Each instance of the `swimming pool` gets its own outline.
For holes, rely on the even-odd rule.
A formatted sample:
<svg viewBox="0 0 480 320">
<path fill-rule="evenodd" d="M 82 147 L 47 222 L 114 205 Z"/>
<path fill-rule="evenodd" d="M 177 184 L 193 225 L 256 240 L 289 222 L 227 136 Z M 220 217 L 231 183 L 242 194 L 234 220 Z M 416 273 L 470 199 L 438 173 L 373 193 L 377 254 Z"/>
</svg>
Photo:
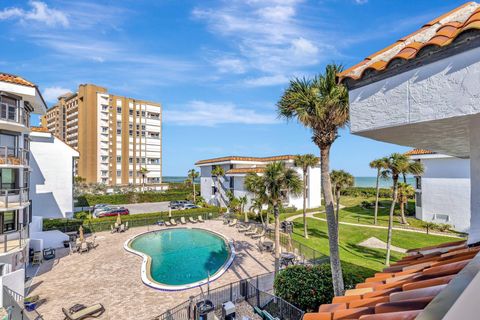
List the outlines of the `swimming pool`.
<svg viewBox="0 0 480 320">
<path fill-rule="evenodd" d="M 233 261 L 235 253 L 232 243 L 224 236 L 208 230 L 196 228 L 173 228 L 144 233 L 136 236 L 125 243 L 125 249 L 139 255 L 144 258 L 141 273 L 143 282 L 152 287 L 165 290 L 182 290 L 205 284 L 208 280 L 213 281 L 223 274 Z"/>
</svg>

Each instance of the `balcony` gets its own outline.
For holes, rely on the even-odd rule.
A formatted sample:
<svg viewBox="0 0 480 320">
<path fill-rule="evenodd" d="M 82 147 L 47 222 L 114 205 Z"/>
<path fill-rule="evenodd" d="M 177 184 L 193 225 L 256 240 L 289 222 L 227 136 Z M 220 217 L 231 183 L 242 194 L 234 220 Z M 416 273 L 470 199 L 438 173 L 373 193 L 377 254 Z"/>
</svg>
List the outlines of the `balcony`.
<svg viewBox="0 0 480 320">
<path fill-rule="evenodd" d="M 25 207 L 29 205 L 29 196 L 28 192 L 29 192 L 28 188 L 22 188 L 18 189 L 0 189 L 0 210 L 3 211 L 7 209 L 19 209 Z"/>
<path fill-rule="evenodd" d="M 17 148 L 5 146 L 0 146 L 0 166 L 4 167 L 13 166 L 29 166 L 29 151 L 22 148 Z"/>
<path fill-rule="evenodd" d="M 27 228 L 23 226 L 20 230 L 2 234 L 0 234 L 0 254 L 8 253 L 23 249 L 26 244 L 27 244 L 28 240 L 28 235 Z"/>
<path fill-rule="evenodd" d="M 28 128 L 30 125 L 29 120 L 30 114 L 24 107 L 7 104 L 0 104 L 0 121 L 5 121 L 9 123 L 22 125 Z"/>
</svg>

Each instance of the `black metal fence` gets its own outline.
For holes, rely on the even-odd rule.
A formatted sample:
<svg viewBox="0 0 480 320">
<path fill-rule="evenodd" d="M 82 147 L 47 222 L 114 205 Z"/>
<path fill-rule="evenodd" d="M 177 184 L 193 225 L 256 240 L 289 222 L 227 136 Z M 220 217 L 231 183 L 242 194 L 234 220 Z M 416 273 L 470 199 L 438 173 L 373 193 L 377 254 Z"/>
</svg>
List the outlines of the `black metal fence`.
<svg viewBox="0 0 480 320">
<path fill-rule="evenodd" d="M 197 315 L 195 313 L 194 306 L 201 301 L 208 300 L 212 302 L 215 310 L 218 310 L 222 308 L 222 304 L 229 301 L 236 303 L 243 301 L 248 301 L 261 292 L 273 291 L 274 273 L 271 272 L 235 282 L 222 286 L 192 297 L 188 300 L 158 316 L 153 318 L 155 320 L 190 320 L 197 319 Z M 291 320 L 300 320 L 300 318 Z"/>
</svg>

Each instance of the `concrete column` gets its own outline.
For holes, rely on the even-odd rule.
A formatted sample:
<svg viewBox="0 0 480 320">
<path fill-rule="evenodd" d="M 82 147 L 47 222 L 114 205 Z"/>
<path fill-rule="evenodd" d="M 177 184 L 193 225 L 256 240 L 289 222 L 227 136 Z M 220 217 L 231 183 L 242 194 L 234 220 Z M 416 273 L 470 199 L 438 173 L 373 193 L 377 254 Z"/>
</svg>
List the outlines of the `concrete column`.
<svg viewBox="0 0 480 320">
<path fill-rule="evenodd" d="M 469 132 L 470 136 L 470 169 L 471 191 L 471 197 L 470 202 L 471 206 L 470 229 L 469 233 L 468 244 L 480 242 L 480 117 L 475 117 L 470 120 Z"/>
</svg>

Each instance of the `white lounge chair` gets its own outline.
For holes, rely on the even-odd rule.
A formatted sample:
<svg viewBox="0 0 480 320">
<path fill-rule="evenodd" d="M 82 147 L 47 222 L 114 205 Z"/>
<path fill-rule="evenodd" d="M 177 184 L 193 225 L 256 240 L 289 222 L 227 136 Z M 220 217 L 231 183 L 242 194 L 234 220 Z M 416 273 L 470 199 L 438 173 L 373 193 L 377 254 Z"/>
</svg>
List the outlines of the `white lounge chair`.
<svg viewBox="0 0 480 320">
<path fill-rule="evenodd" d="M 170 222 L 173 226 L 177 226 L 177 221 L 176 223 L 175 219 L 172 218 L 171 217 Z"/>
<path fill-rule="evenodd" d="M 251 225 L 250 224 L 246 227 L 241 228 L 237 231 L 241 233 L 249 231 L 251 229 Z"/>
<path fill-rule="evenodd" d="M 76 312 L 71 312 L 73 313 L 68 312 L 65 308 L 61 308 L 65 316 L 65 319 L 72 320 L 78 320 L 85 319 L 91 317 L 97 318 L 105 312 L 105 307 L 101 304 L 97 304 L 89 307 L 84 308 Z"/>
<path fill-rule="evenodd" d="M 185 221 L 185 217 L 181 217 L 180 220 L 181 224 L 187 224 L 186 219 Z"/>
<path fill-rule="evenodd" d="M 232 227 L 236 225 L 238 221 L 237 219 L 233 219 L 228 225 L 228 226 Z"/>
<path fill-rule="evenodd" d="M 204 223 L 206 221 L 204 221 L 202 216 L 200 215 L 198 216 L 198 220 L 200 223 Z"/>
<path fill-rule="evenodd" d="M 165 221 L 164 224 L 164 225 L 168 227 L 172 226 L 172 225 L 169 221 Z"/>
<path fill-rule="evenodd" d="M 251 235 L 252 240 L 253 239 L 258 239 L 264 237 L 266 233 L 265 229 L 264 228 L 260 234 L 257 234 Z"/>
<path fill-rule="evenodd" d="M 244 234 L 247 236 L 251 236 L 256 234 L 258 229 L 257 228 L 256 226 L 253 230 L 249 231 L 248 231 Z"/>
<path fill-rule="evenodd" d="M 199 222 L 192 217 L 190 217 L 189 216 L 188 221 L 192 223 L 196 223 Z"/>
</svg>

